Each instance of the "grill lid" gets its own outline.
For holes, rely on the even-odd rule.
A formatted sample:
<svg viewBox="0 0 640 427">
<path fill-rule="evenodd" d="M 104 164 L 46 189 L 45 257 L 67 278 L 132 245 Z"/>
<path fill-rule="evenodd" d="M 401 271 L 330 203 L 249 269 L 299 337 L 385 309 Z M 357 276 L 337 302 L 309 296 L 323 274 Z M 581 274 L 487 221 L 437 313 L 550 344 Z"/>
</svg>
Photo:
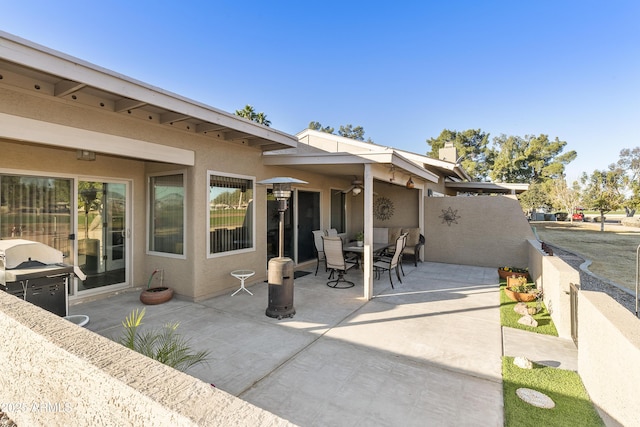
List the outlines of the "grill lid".
<svg viewBox="0 0 640 427">
<path fill-rule="evenodd" d="M 63 263 L 63 252 L 39 242 L 32 241 L 21 239 L 9 239 L 7 240 L 0 240 L 0 269 L 4 270 L 36 265 L 40 262 L 42 265 L 59 264 Z"/>
</svg>

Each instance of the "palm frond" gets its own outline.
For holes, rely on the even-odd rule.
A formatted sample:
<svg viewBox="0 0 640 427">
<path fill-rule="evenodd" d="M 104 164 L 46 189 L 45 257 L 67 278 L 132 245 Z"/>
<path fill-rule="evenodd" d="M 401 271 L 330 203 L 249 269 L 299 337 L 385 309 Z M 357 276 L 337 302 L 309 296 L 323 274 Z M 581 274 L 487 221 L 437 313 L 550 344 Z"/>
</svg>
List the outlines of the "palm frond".
<svg viewBox="0 0 640 427">
<path fill-rule="evenodd" d="M 127 347 L 155 360 L 179 370 L 184 371 L 193 366 L 202 363 L 206 363 L 211 351 L 192 351 L 189 339 L 184 338 L 177 333 L 178 323 L 167 323 L 160 330 L 156 329 L 144 331 L 139 331 L 145 311 L 136 309 L 129 314 L 122 323 L 124 328 L 123 336 L 117 341 Z"/>
</svg>

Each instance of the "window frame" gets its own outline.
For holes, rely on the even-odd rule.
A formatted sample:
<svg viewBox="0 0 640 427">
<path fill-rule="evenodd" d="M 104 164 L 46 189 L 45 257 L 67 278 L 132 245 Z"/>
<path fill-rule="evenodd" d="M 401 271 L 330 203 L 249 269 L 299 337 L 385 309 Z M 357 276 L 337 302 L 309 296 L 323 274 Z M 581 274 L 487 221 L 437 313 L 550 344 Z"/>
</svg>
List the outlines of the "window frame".
<svg viewBox="0 0 640 427">
<path fill-rule="evenodd" d="M 330 223 L 328 228 L 336 228 L 339 233 L 346 233 L 347 229 L 347 199 L 346 194 L 342 193 L 342 190 L 338 189 L 330 188 L 330 214 L 329 221 Z M 341 202 L 341 210 L 342 220 L 344 229 L 341 231 L 332 223 L 333 219 L 333 201 L 334 197 L 338 191 L 340 192 Z"/>
<path fill-rule="evenodd" d="M 179 259 L 186 259 L 187 257 L 187 208 L 188 204 L 187 171 L 186 169 L 182 169 L 178 170 L 163 171 L 146 174 L 147 185 L 146 210 L 146 254 L 161 257 Z M 183 179 L 183 207 L 182 224 L 183 222 L 182 232 L 183 254 L 178 254 L 158 251 L 150 249 L 151 229 L 151 195 L 153 190 L 151 180 L 155 177 L 170 176 L 173 175 L 182 175 Z"/>
<path fill-rule="evenodd" d="M 257 194 L 256 181 L 256 177 L 254 176 L 224 172 L 212 170 L 207 170 L 206 187 L 205 221 L 206 243 L 205 253 L 208 259 L 247 253 L 256 252 L 256 230 L 257 226 L 256 209 L 256 198 Z M 211 178 L 216 176 L 240 179 L 244 179 L 252 182 L 253 200 L 251 204 L 252 227 L 251 232 L 251 248 L 236 249 L 228 251 L 211 253 L 211 233 L 210 226 L 211 204 Z"/>
</svg>

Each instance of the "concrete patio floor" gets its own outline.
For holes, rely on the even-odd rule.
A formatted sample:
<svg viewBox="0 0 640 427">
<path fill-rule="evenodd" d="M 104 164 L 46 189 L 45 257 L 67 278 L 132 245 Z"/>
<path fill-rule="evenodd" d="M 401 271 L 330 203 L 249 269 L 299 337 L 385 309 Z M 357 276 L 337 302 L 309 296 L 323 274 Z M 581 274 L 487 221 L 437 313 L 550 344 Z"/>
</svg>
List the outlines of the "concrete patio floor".
<svg viewBox="0 0 640 427">
<path fill-rule="evenodd" d="M 374 298 L 370 301 L 363 300 L 362 273 L 350 271 L 346 277 L 357 284 L 351 289 L 333 289 L 325 285 L 328 274 L 313 275 L 316 266 L 306 268 L 312 273 L 295 280 L 294 305 L 297 312 L 293 318 L 278 320 L 265 316 L 268 299 L 268 284 L 248 282 L 248 288 L 254 295 L 243 292 L 221 296 L 197 303 L 176 299 L 157 306 L 146 306 L 145 326 L 150 327 L 172 322 L 180 322 L 179 332 L 190 338 L 193 349 L 211 349 L 210 363 L 194 367 L 188 373 L 225 391 L 301 426 L 392 426 L 463 426 L 468 425 L 503 426 L 501 360 L 503 349 L 519 356 L 528 349 L 539 348 L 537 334 L 504 334 L 504 340 L 517 335 L 519 345 L 504 345 L 499 312 L 498 278 L 496 269 L 425 262 L 404 266 L 406 277 L 392 289 L 386 276 L 374 281 Z M 91 318 L 87 328 L 109 338 L 117 338 L 122 330 L 121 321 L 134 309 L 143 307 L 136 291 L 71 306 L 69 314 L 86 314 Z M 566 340 L 557 339 L 545 345 L 547 349 L 560 347 L 549 355 L 532 354 L 531 358 L 571 369 L 576 358 Z"/>
</svg>

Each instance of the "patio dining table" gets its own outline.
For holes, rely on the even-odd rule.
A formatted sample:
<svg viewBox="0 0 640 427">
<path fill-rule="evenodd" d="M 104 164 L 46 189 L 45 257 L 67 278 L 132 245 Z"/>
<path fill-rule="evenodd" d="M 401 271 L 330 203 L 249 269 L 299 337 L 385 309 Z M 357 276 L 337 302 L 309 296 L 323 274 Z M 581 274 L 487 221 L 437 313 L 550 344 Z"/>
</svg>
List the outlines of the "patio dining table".
<svg viewBox="0 0 640 427">
<path fill-rule="evenodd" d="M 355 242 L 350 242 L 344 244 L 343 248 L 344 252 L 349 252 L 358 254 L 360 258 L 360 268 L 363 268 L 362 258 L 364 254 L 364 246 L 357 246 Z M 379 254 L 389 247 L 393 246 L 393 244 L 383 243 L 373 243 L 372 248 L 372 252 L 374 256 Z"/>
</svg>

